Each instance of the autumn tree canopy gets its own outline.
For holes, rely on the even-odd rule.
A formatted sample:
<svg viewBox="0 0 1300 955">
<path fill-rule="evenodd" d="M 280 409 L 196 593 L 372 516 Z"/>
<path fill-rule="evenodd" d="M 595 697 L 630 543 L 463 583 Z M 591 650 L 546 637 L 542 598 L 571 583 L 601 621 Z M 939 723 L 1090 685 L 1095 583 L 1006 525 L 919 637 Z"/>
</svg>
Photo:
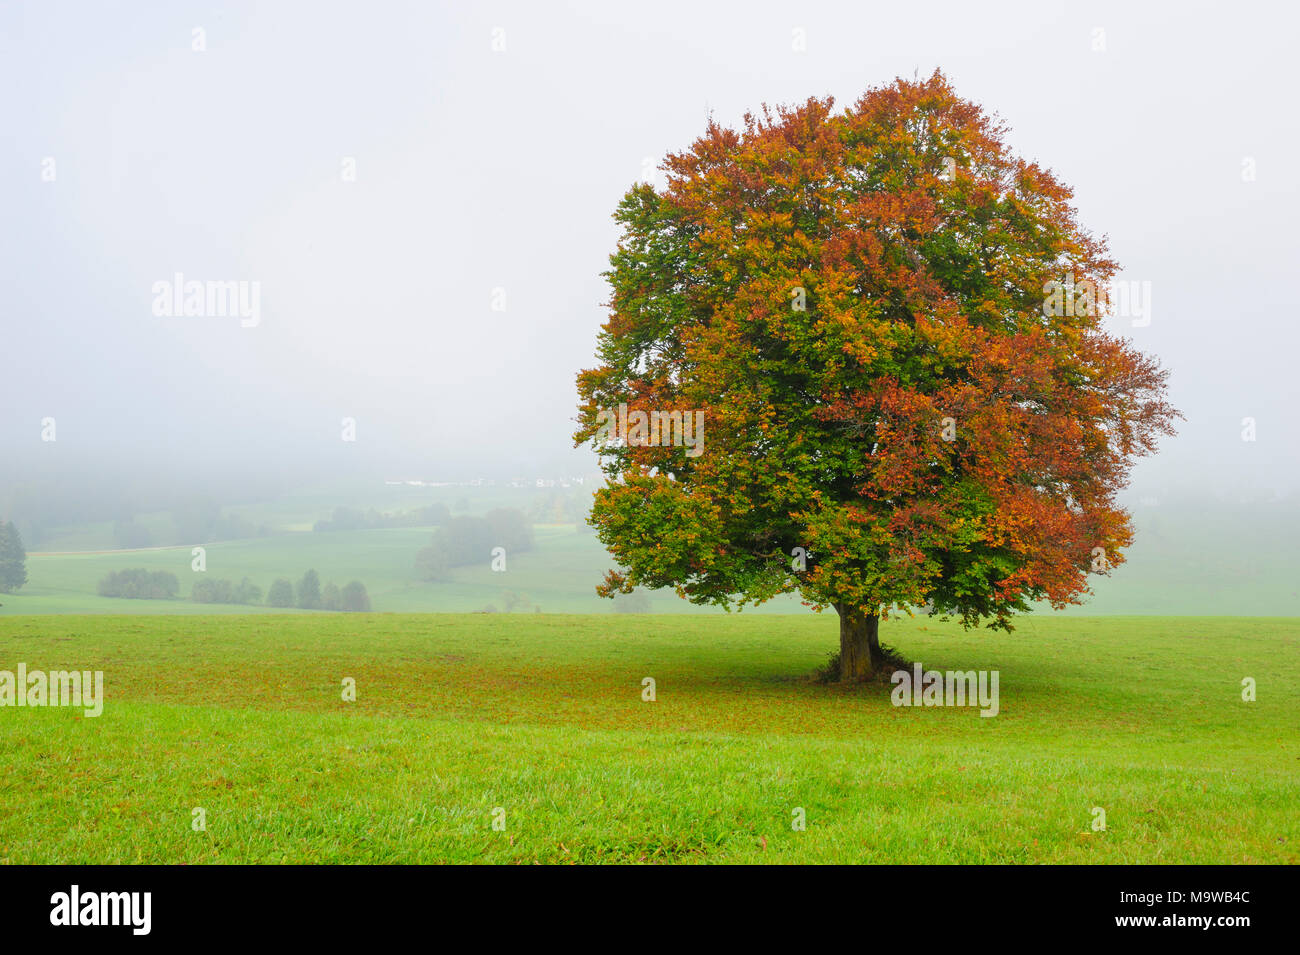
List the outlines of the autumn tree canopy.
<svg viewBox="0 0 1300 955">
<path fill-rule="evenodd" d="M 839 114 L 830 97 L 747 117 L 740 132 L 712 123 L 689 150 L 666 157 L 667 188 L 638 184 L 623 197 L 615 216 L 624 232 L 610 263 L 611 313 L 598 338 L 598 367 L 580 373 L 577 443 L 595 442 L 610 482 L 596 494 L 591 521 L 620 566 L 599 588 L 603 594 L 670 585 L 692 602 L 745 606 L 789 591 L 840 614 L 842 678 L 861 679 L 879 666 L 878 619 L 889 608 L 923 606 L 1002 629 L 1032 601 L 1079 603 L 1089 573 L 1119 564 L 1132 537 L 1130 518 L 1115 502 L 1135 458 L 1150 452 L 1177 415 L 1165 399 L 1166 371 L 1127 342 L 1104 331 L 1105 291 L 1117 270 L 1104 243 L 1078 224 L 1069 189 L 1048 170 L 1010 154 L 1004 129 L 938 74 L 871 90 Z M 673 412 L 701 415 L 697 447 L 678 440 Z"/>
</svg>

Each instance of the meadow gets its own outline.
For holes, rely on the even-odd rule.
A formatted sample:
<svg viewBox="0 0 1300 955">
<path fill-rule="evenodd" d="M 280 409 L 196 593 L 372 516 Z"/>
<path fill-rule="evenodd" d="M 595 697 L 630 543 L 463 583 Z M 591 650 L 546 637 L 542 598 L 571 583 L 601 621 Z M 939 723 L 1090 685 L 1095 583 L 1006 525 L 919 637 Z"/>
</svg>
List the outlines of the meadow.
<svg viewBox="0 0 1300 955">
<path fill-rule="evenodd" d="M 277 576 L 296 582 L 308 568 L 316 568 L 323 582 L 332 580 L 340 586 L 355 578 L 365 584 L 376 612 L 476 612 L 490 607 L 504 611 L 511 594 L 529 612 L 609 613 L 612 603 L 597 596 L 594 587 L 613 563 L 597 538 L 572 524 L 534 525 L 535 549 L 508 556 L 506 572 L 493 572 L 489 554 L 479 566 L 453 568 L 447 581 L 418 581 L 414 567 L 416 553 L 429 542 L 436 528 L 395 528 L 322 533 L 298 532 L 206 544 L 206 576 L 238 581 L 246 575 L 265 592 Z M 262 612 L 285 613 L 278 608 L 194 603 L 187 598 L 198 574 L 191 570 L 191 547 L 176 546 L 142 549 L 30 554 L 27 561 L 29 582 L 16 593 L 0 594 L 0 615 L 46 613 L 216 614 Z M 110 571 L 138 567 L 171 572 L 181 581 L 178 600 L 134 600 L 98 596 L 96 583 Z M 648 596 L 650 613 L 701 612 L 669 591 Z M 759 612 L 801 612 L 799 600 L 788 596 L 765 605 Z"/>
<path fill-rule="evenodd" d="M 892 707 L 887 684 L 847 688 L 811 679 L 837 640 L 834 615 L 218 614 L 199 616 L 0 616 L 0 669 L 101 669 L 107 701 L 96 719 L 69 708 L 0 708 L 0 863 L 536 862 L 1293 863 L 1299 860 L 1300 735 L 1295 732 L 1300 692 L 1299 620 L 1277 618 L 1028 616 L 1013 635 L 971 632 L 929 619 L 889 621 L 882 639 L 929 669 L 998 669 L 1001 712 L 989 719 L 970 708 Z M 1257 680 L 1258 701 L 1242 701 L 1242 678 Z M 656 680 L 656 700 L 642 700 L 644 677 Z M 355 679 L 356 701 L 343 700 L 344 679 Z M 1094 831 L 1095 808 L 1105 809 L 1106 830 Z M 192 829 L 195 808 L 205 811 L 206 829 Z"/>
<path fill-rule="evenodd" d="M 531 513 L 587 507 L 589 491 L 499 487 L 348 487 L 303 490 L 261 503 L 226 508 L 224 512 L 269 531 L 264 536 L 206 542 L 207 576 L 237 581 L 246 576 L 265 592 L 277 576 L 296 582 L 309 567 L 340 586 L 355 578 L 365 584 L 376 612 L 475 612 L 491 607 L 559 613 L 609 613 L 614 607 L 593 590 L 613 561 L 591 529 L 571 520 L 534 523 L 534 550 L 508 556 L 507 572 L 493 572 L 488 554 L 480 565 L 453 568 L 448 579 L 434 582 L 417 579 L 415 556 L 432 540 L 434 526 L 313 533 L 313 521 L 328 517 L 337 504 L 396 513 L 438 503 L 457 513 L 482 514 L 495 507 L 512 507 Z M 1089 615 L 1173 615 L 1300 616 L 1300 567 L 1294 542 L 1300 531 L 1300 514 L 1290 502 L 1244 504 L 1169 496 L 1156 505 L 1148 497 L 1131 500 L 1138 535 L 1126 561 L 1108 577 L 1091 576 L 1092 596 L 1067 613 Z M 111 522 L 62 526 L 47 533 L 40 547 L 28 547 L 28 582 L 14 594 L 0 594 L 0 616 L 55 613 L 218 614 L 284 611 L 273 608 L 192 603 L 188 598 L 195 579 L 189 545 L 115 550 Z M 171 602 L 99 597 L 95 584 L 110 571 L 139 567 L 171 572 L 180 580 L 180 599 Z M 646 612 L 658 614 L 717 613 L 687 604 L 670 591 L 647 594 Z M 171 515 L 159 512 L 135 516 L 159 540 L 170 540 Z M 797 597 L 783 597 L 757 609 L 758 613 L 806 614 Z"/>
</svg>

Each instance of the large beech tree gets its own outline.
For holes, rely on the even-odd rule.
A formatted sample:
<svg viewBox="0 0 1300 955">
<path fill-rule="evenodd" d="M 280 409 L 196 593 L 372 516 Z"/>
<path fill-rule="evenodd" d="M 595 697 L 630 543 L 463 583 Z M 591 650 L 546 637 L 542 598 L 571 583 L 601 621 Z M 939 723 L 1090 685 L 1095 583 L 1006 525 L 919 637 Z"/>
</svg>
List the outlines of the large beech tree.
<svg viewBox="0 0 1300 955">
<path fill-rule="evenodd" d="M 1048 170 L 1010 154 L 1002 127 L 936 75 L 873 89 L 842 113 L 826 98 L 745 118 L 743 131 L 711 124 L 688 151 L 667 156 L 665 190 L 637 184 L 622 199 L 615 216 L 624 232 L 610 263 L 611 313 L 598 338 L 598 367 L 580 373 L 577 443 L 595 442 L 610 481 L 595 496 L 591 522 L 618 563 L 598 589 L 604 595 L 667 585 L 692 602 L 742 606 L 792 591 L 817 608 L 834 607 L 840 617 L 840 678 L 864 679 L 882 664 L 878 620 L 889 609 L 921 607 L 1002 629 L 1033 600 L 1078 604 L 1090 574 L 1120 563 L 1133 531 L 1115 498 L 1135 457 L 1150 452 L 1178 415 L 1165 400 L 1166 371 L 1103 328 L 1106 290 L 1117 269 L 1103 242 L 1078 225 L 1068 189 Z M 643 432 L 609 434 L 607 413 L 622 404 L 634 412 L 703 411 L 702 449 L 645 441 Z"/>
</svg>

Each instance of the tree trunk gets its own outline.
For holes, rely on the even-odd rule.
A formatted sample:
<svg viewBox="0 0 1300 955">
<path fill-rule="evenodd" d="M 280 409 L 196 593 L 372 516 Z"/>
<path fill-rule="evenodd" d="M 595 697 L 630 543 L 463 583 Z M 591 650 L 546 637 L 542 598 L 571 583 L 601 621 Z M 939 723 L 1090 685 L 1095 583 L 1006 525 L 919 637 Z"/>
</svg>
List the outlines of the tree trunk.
<svg viewBox="0 0 1300 955">
<path fill-rule="evenodd" d="M 879 619 L 878 614 L 869 614 L 860 608 L 853 608 L 837 604 L 836 609 L 840 617 L 840 678 L 842 682 L 858 682 L 869 678 L 879 670 L 884 662 L 878 639 Z"/>
</svg>

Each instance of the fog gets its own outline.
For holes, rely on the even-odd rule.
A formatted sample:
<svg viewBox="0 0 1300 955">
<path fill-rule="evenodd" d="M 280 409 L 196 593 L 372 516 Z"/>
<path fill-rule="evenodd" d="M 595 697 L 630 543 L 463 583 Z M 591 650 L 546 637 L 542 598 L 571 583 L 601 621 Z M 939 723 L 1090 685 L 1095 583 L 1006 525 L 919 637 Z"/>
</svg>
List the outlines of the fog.
<svg viewBox="0 0 1300 955">
<path fill-rule="evenodd" d="M 702 132 L 708 115 L 733 126 L 749 108 L 831 94 L 845 106 L 870 86 L 943 68 L 960 93 L 1004 118 L 1014 149 L 1051 167 L 1074 188 L 1083 224 L 1108 237 L 1125 279 L 1149 288 L 1149 322 L 1115 319 L 1115 327 L 1172 369 L 1171 397 L 1187 421 L 1134 475 L 1133 495 L 1182 492 L 1289 499 L 1297 485 L 1294 271 L 1296 253 L 1295 11 L 1261 5 L 1110 4 L 506 3 L 9 3 L 0 8 L 0 272 L 4 342 L 0 389 L 0 512 L 16 508 L 13 487 L 64 487 L 235 488 L 252 495 L 327 477 L 461 479 L 557 476 L 592 472 L 592 454 L 572 447 L 576 371 L 591 364 L 607 291 L 600 275 L 617 238 L 611 214 L 623 191 Z M 178 276 L 207 283 L 256 283 L 256 315 L 160 316 L 158 286 Z"/>
</svg>

